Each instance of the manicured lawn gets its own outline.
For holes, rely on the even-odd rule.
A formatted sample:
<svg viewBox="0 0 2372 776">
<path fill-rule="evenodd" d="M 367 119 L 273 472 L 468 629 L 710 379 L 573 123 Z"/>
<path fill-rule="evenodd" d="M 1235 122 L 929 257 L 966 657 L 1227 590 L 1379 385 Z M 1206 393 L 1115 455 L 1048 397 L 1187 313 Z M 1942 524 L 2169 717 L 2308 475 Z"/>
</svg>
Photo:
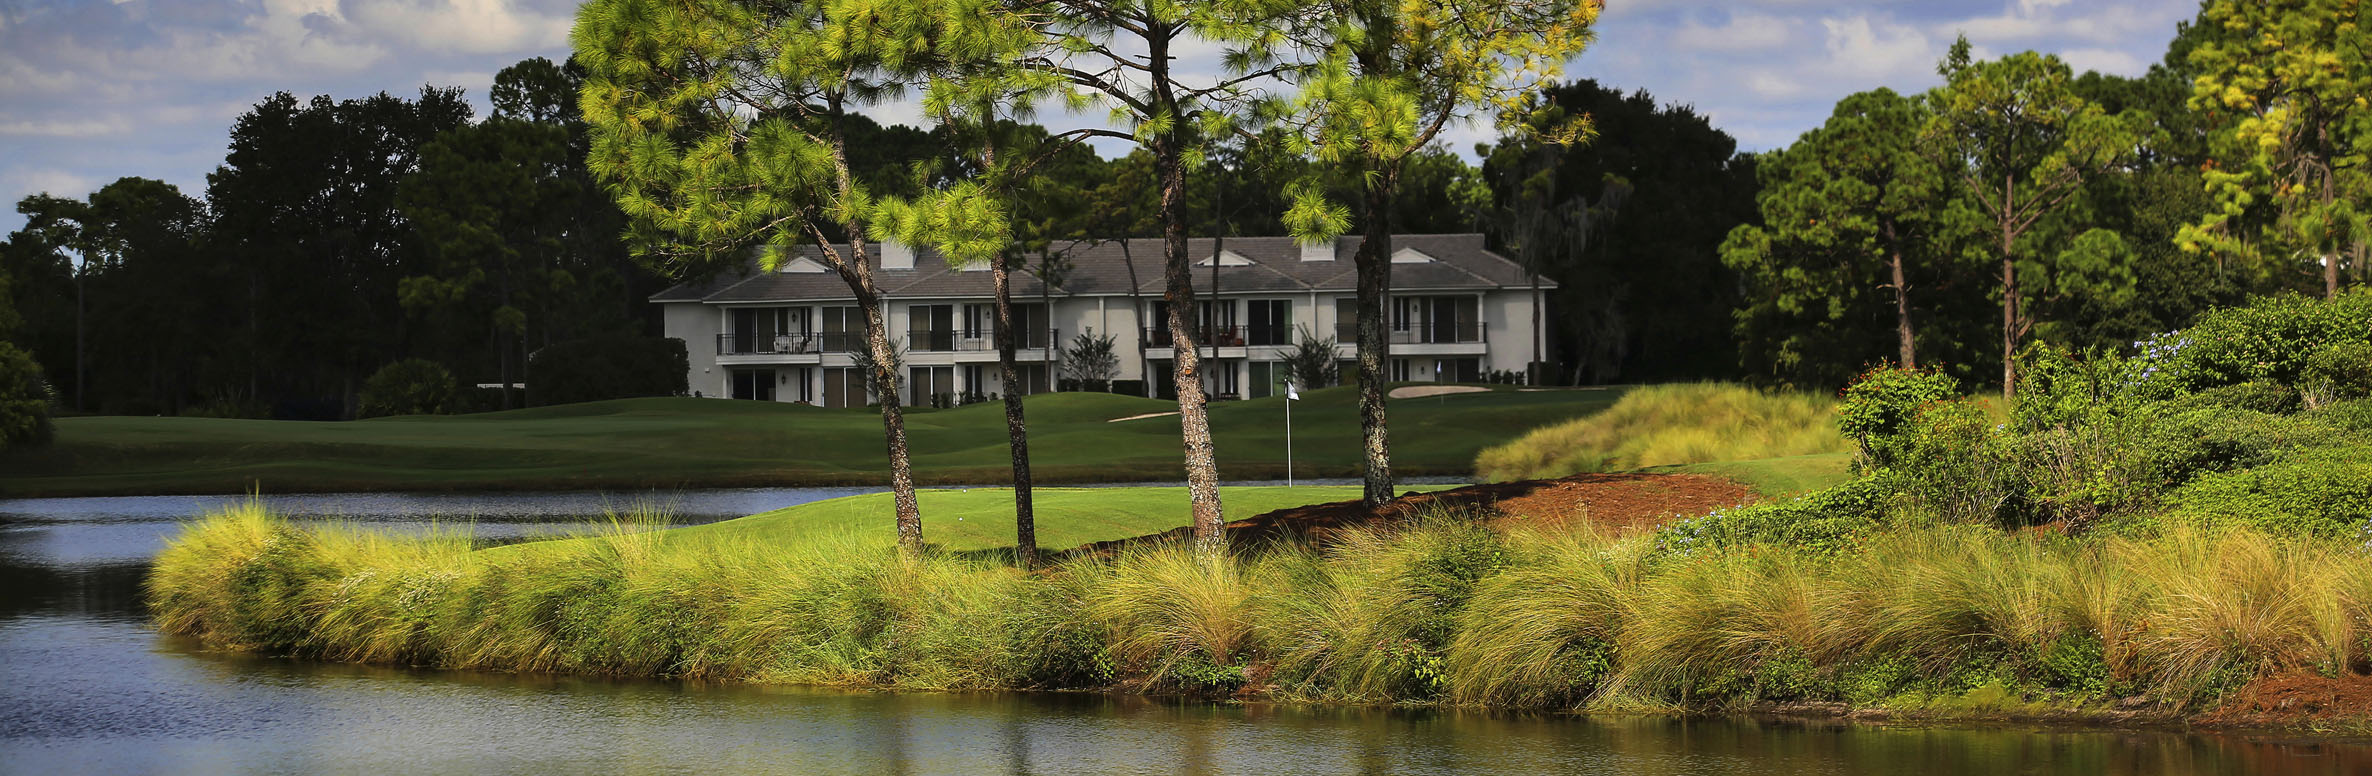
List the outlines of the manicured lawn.
<svg viewBox="0 0 2372 776">
<path fill-rule="evenodd" d="M 0 496 L 392 490 L 623 488 L 887 483 L 887 469 L 876 411 L 706 399 L 637 399 L 464 416 L 390 418 L 341 423 L 138 417 L 61 418 L 54 446 L 0 456 Z M 1099 394 L 1050 394 L 1028 400 L 1034 467 L 1041 482 L 1175 481 L 1182 476 L 1175 416 L 1111 423 L 1114 418 L 1176 410 L 1175 402 Z M 1466 475 L 1478 450 L 1536 427 L 1602 410 L 1620 396 L 1622 390 L 1501 391 L 1393 401 L 1392 443 L 1396 468 L 1403 475 Z M 1009 472 L 1001 407 L 993 403 L 946 410 L 910 411 L 908 422 L 918 479 L 927 484 L 1002 483 Z M 1285 469 L 1283 398 L 1212 404 L 1221 475 L 1230 479 L 1282 479 Z M 1355 476 L 1358 432 L 1354 391 L 1334 388 L 1306 393 L 1293 409 L 1294 454 L 1301 477 Z"/>
<path fill-rule="evenodd" d="M 1033 490 L 1037 537 L 1039 546 L 1060 551 L 1089 543 L 1147 535 L 1189 525 L 1189 500 L 1184 487 L 1134 487 L 1130 488 L 1037 488 Z M 894 511 L 889 494 L 881 493 L 819 501 L 718 523 L 675 529 L 668 534 L 671 541 L 755 541 L 769 545 L 793 544 L 821 537 L 849 537 L 886 547 L 895 543 Z M 1013 500 L 1010 488 L 976 488 L 956 490 L 923 490 L 919 495 L 927 543 L 959 552 L 1011 547 L 1014 541 Z M 1350 486 L 1308 487 L 1248 486 L 1222 488 L 1222 508 L 1229 521 L 1284 508 L 1358 498 L 1360 489 Z"/>
</svg>

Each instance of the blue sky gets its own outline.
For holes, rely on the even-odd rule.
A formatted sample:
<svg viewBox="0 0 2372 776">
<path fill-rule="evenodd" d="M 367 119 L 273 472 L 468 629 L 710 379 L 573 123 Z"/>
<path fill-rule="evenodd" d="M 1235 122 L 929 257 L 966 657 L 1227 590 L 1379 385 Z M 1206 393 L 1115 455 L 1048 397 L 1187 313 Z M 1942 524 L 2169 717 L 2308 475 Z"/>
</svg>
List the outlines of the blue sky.
<svg viewBox="0 0 2372 776">
<path fill-rule="evenodd" d="M 385 91 L 409 96 L 424 84 L 462 87 L 480 106 L 495 71 L 529 56 L 566 57 L 572 0 L 0 0 L 0 194 L 10 205 L 0 216 L 0 232 L 22 226 L 12 204 L 36 191 L 78 198 L 121 176 L 157 177 L 202 197 L 206 175 L 221 162 L 232 121 L 275 91 L 349 98 Z M 1651 92 L 1661 101 L 1691 104 L 1753 151 L 1781 146 L 1822 121 L 1838 97 L 1879 86 L 1914 92 L 1935 85 L 1934 64 L 1957 34 L 1967 34 L 1982 55 L 2031 49 L 2057 53 L 2080 69 L 2136 75 L 2161 58 L 2178 22 L 2196 15 L 2197 0 L 1857 0 L 1852 2 L 1672 0 L 1608 0 L 1595 45 L 1568 68 L 1568 75 Z M 1468 126 L 1448 138 L 1460 151 L 1492 135 L 1486 126 Z M 884 121 L 914 121 L 910 106 L 884 106 Z M 1049 125 L 1072 119 L 1042 115 Z"/>
</svg>

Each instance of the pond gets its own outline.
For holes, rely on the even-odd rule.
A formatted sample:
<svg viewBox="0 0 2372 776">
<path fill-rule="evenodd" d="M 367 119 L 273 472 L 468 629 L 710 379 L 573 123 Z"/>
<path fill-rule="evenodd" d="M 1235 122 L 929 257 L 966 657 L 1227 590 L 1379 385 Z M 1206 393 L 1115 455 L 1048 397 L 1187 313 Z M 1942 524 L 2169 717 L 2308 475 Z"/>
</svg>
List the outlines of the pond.
<svg viewBox="0 0 2372 776">
<path fill-rule="evenodd" d="M 2291 737 L 2011 727 L 1878 727 L 1815 722 L 1604 718 L 1185 703 L 1083 694 L 890 694 L 350 666 L 212 652 L 154 633 L 139 602 L 139 580 L 176 521 L 231 498 L 143 497 L 0 501 L 0 773 L 873 773 L 1152 774 L 1288 773 L 1451 774 L 1562 772 L 1641 774 L 2335 774 L 2372 772 L 2372 745 Z M 591 516 L 636 500 L 633 494 L 543 493 L 466 495 L 342 494 L 266 498 L 283 514 L 343 519 L 405 531 L 468 516 L 479 534 L 499 541 L 587 527 Z M 700 490 L 664 496 L 678 524 L 706 522 L 869 489 Z"/>
</svg>

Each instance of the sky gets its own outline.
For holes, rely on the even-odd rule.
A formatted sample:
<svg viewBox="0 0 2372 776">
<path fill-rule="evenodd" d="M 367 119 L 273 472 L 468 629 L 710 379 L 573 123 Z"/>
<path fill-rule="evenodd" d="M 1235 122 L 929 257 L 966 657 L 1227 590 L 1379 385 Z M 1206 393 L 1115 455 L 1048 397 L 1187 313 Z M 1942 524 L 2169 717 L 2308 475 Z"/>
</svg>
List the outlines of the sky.
<svg viewBox="0 0 2372 776">
<path fill-rule="evenodd" d="M 158 178 L 202 199 L 206 175 L 221 163 L 234 120 L 277 91 L 348 99 L 384 91 L 411 97 L 425 84 L 462 87 L 482 115 L 494 72 L 528 57 L 566 58 L 573 0 L 0 0 L 0 196 L 12 205 L 0 217 L 0 233 L 23 225 L 12 204 L 34 192 L 79 198 L 124 175 Z M 1936 85 L 1935 65 L 1957 35 L 1966 34 L 1981 57 L 2032 49 L 2059 54 L 2076 69 L 2136 76 L 2161 59 L 2178 23 L 2196 15 L 2198 0 L 1608 0 L 1592 46 L 1568 66 L 1567 76 L 1650 93 L 1662 102 L 1691 105 L 1751 151 L 1781 147 L 1823 121 L 1838 98 L 1879 86 L 1913 93 Z M 1485 125 L 1454 128 L 1445 141 L 1463 153 L 1494 134 Z M 876 118 L 913 123 L 918 113 L 910 105 L 889 105 Z M 1099 116 L 1039 116 L 1041 123 L 1101 122 Z"/>
</svg>

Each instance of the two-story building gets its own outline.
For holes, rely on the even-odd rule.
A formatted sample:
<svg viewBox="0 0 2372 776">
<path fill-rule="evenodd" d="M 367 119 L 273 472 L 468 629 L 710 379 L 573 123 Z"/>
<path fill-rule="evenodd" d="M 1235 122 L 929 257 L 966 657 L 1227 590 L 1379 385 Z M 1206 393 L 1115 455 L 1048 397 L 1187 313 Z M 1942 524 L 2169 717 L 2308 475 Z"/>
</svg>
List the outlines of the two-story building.
<svg viewBox="0 0 2372 776">
<path fill-rule="evenodd" d="M 885 243 L 872 252 L 889 337 L 903 349 L 901 399 L 916 406 L 966 395 L 1049 391 L 1064 376 L 1056 373 L 1065 348 L 1078 333 L 1115 336 L 1120 382 L 1153 396 L 1174 396 L 1160 240 L 1132 239 L 1070 249 L 1051 289 L 1024 271 L 1011 276 L 1021 386 L 1003 386 L 997 364 L 992 279 L 986 267 L 952 266 L 936 252 Z M 841 278 L 807 253 L 809 247 L 765 272 L 758 267 L 668 289 L 650 299 L 663 307 L 665 335 L 684 340 L 691 357 L 688 385 L 700 395 L 844 407 L 871 401 L 851 353 L 864 349 L 862 312 Z M 1306 246 L 1284 236 L 1190 240 L 1206 388 L 1215 398 L 1259 398 L 1281 392 L 1288 373 L 1283 359 L 1306 334 L 1333 345 L 1338 361 L 1355 355 L 1355 237 Z M 1480 234 L 1396 236 L 1389 304 L 1392 381 L 1476 381 L 1492 370 L 1522 370 L 1534 360 L 1533 283 L 1517 263 L 1487 250 Z"/>
</svg>

